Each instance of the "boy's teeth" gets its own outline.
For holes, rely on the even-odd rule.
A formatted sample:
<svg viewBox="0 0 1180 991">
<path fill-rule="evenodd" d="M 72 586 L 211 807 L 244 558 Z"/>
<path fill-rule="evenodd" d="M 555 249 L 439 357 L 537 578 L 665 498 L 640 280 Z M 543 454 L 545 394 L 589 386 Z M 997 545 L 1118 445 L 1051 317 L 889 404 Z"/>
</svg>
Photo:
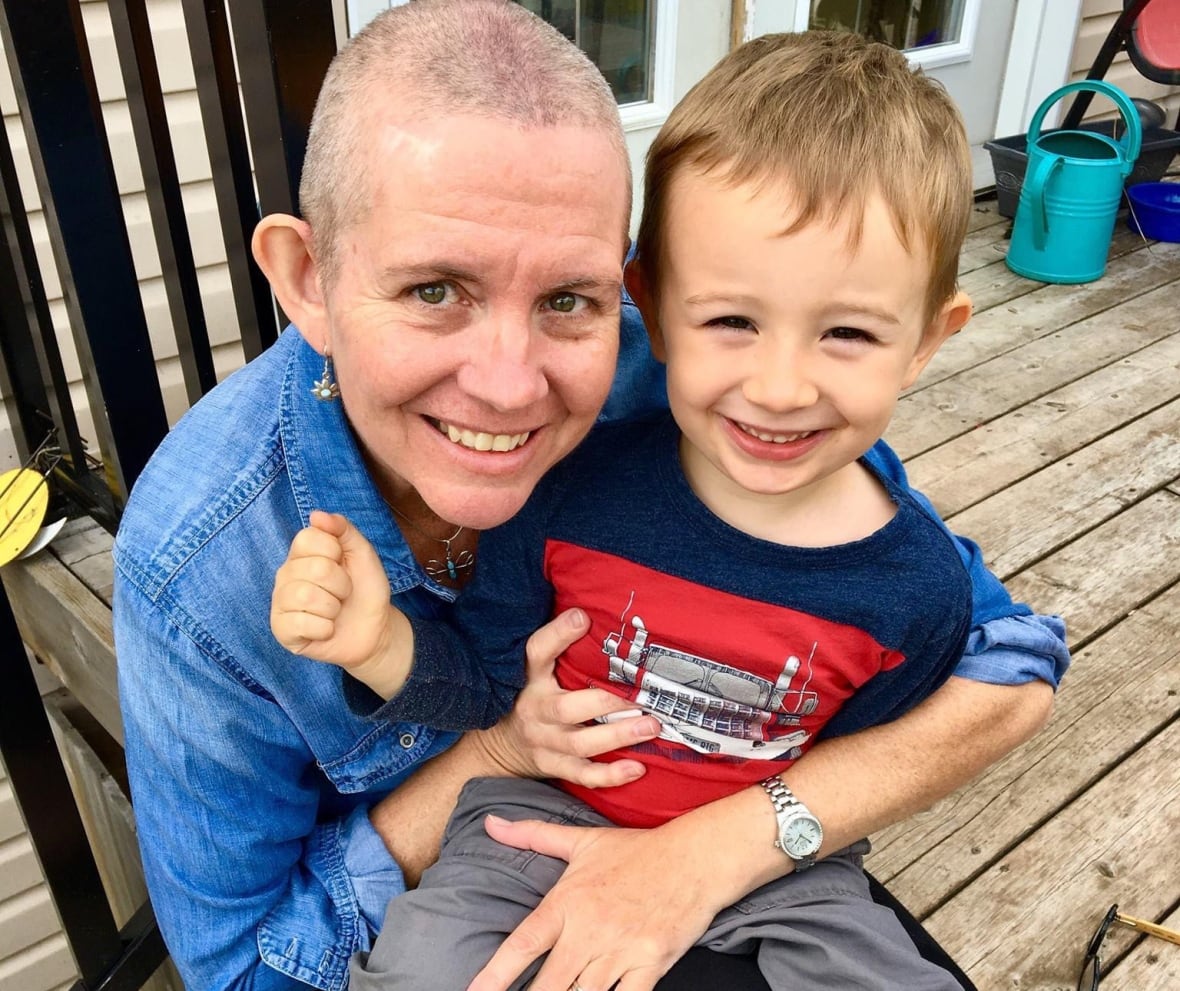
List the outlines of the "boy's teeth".
<svg viewBox="0 0 1180 991">
<path fill-rule="evenodd" d="M 815 431 L 807 431 L 792 433 L 767 433 L 746 425 L 738 423 L 739 428 L 744 432 L 764 442 L 779 444 L 798 441 L 811 435 Z"/>
<path fill-rule="evenodd" d="M 507 452 L 513 450 L 526 442 L 530 436 L 529 432 L 509 435 L 505 434 L 493 434 L 460 429 L 452 425 L 437 420 L 437 428 L 453 442 L 466 448 L 482 452 L 486 451 Z"/>
</svg>

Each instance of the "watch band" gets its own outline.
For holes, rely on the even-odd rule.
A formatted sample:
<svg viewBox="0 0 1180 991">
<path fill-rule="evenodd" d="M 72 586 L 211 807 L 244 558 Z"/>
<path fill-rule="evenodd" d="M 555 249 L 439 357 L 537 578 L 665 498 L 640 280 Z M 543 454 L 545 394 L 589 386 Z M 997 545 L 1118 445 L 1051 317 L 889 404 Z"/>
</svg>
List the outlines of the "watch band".
<svg viewBox="0 0 1180 991">
<path fill-rule="evenodd" d="M 784 845 L 784 829 L 788 823 L 801 820 L 810 820 L 822 839 L 822 827 L 810 809 L 795 796 L 778 775 L 774 775 L 759 782 L 767 794 L 775 810 L 779 833 L 774 845 L 793 861 L 797 872 L 808 869 L 816 863 L 819 843 L 817 839 L 815 850 L 807 853 L 789 851 Z"/>
<path fill-rule="evenodd" d="M 804 809 L 807 809 L 796 797 L 784 783 L 779 775 L 774 775 L 761 781 L 761 785 L 768 795 L 775 809 L 776 813 L 780 815 L 786 812 L 794 806 Z"/>
</svg>

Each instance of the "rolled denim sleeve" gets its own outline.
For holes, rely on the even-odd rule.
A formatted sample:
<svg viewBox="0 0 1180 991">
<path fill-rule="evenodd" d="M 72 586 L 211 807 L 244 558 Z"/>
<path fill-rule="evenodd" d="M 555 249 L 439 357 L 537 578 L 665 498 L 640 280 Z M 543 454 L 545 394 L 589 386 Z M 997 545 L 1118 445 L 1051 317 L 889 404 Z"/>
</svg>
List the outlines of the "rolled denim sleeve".
<svg viewBox="0 0 1180 991">
<path fill-rule="evenodd" d="M 358 910 L 372 932 L 379 932 L 390 900 L 405 891 L 404 878 L 400 868 L 392 859 L 383 841 L 372 825 L 367 806 L 355 810 L 337 825 L 339 847 L 342 854 L 345 875 L 351 880 Z"/>
<path fill-rule="evenodd" d="M 972 541 L 951 532 L 927 498 L 916 490 L 908 489 L 917 501 L 951 536 L 971 578 L 973 593 L 972 627 L 964 654 L 954 672 L 957 676 L 998 685 L 1012 685 L 1042 680 L 1056 688 L 1070 663 L 1064 622 L 1059 616 L 1035 614 L 1026 604 L 1014 602 L 1000 580 L 987 568 L 979 547 Z M 884 441 L 880 441 L 864 456 L 899 485 L 909 487 L 901 460 Z"/>
<path fill-rule="evenodd" d="M 404 891 L 404 877 L 369 821 L 368 807 L 358 807 L 343 819 L 316 826 L 306 841 L 305 856 L 290 874 L 286 896 L 280 899 L 258 925 L 257 947 L 263 961 L 278 971 L 290 974 L 316 987 L 339 988 L 352 951 L 371 949 L 371 934 L 379 930 L 390 899 Z"/>
<path fill-rule="evenodd" d="M 319 772 L 305 742 L 272 698 L 187 629 L 183 612 L 165 610 L 117 570 L 114 615 L 128 769 L 146 878 L 162 933 L 187 987 L 195 989 L 345 989 L 349 955 L 368 947 L 389 899 L 405 890 L 402 875 L 369 823 L 366 806 L 355 806 L 336 819 L 322 817 Z"/>
<path fill-rule="evenodd" d="M 1030 614 L 996 618 L 972 629 L 962 658 L 956 668 L 955 674 L 970 679 L 999 685 L 1027 683 L 1036 680 L 1046 681 L 1056 687 L 1069 666 L 1070 658 L 1065 642 L 1065 623 L 1059 616 Z"/>
</svg>

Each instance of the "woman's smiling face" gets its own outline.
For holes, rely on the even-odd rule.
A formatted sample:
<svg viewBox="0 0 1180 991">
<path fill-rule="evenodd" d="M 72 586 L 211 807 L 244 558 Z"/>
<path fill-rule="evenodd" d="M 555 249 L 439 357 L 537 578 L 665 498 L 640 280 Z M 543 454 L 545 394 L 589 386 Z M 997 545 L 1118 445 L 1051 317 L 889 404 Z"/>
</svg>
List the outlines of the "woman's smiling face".
<svg viewBox="0 0 1180 991">
<path fill-rule="evenodd" d="M 501 121 L 472 117 L 439 119 L 385 128 L 368 152 L 371 161 L 396 162 L 396 168 L 374 171 L 374 192 L 363 220 L 341 230 L 336 247 L 339 274 L 326 293 L 327 339 L 311 343 L 329 348 L 350 422 L 380 485 L 391 502 L 419 495 L 438 516 L 457 524 L 486 529 L 515 515 L 545 472 L 574 448 L 593 424 L 612 382 L 617 354 L 622 260 L 626 248 L 627 183 L 620 154 L 604 132 L 585 127 L 523 128 Z"/>
</svg>

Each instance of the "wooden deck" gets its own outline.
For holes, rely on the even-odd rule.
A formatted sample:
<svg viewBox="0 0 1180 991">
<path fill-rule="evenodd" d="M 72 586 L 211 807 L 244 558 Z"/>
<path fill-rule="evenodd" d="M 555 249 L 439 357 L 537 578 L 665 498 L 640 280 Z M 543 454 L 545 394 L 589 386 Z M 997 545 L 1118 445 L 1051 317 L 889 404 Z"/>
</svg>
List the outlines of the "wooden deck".
<svg viewBox="0 0 1180 991">
<path fill-rule="evenodd" d="M 1006 224 L 987 203 L 977 208 L 963 261 L 961 280 L 976 302 L 977 316 L 937 357 L 900 407 L 888 437 L 908 464 L 914 483 L 933 499 L 955 530 L 973 538 L 1016 597 L 1066 617 L 1074 659 L 1048 728 L 973 784 L 928 812 L 878 835 L 869 865 L 951 951 L 983 991 L 1067 991 L 1073 989 L 1084 946 L 1104 911 L 1115 901 L 1128 914 L 1180 927 L 1180 443 L 1180 245 L 1146 244 L 1121 227 L 1114 240 L 1108 273 L 1095 283 L 1078 287 L 1043 285 L 1014 276 L 1003 264 Z M 28 638 L 106 725 L 117 719 L 110 687 L 109 624 L 103 629 L 111 579 L 105 535 L 74 525 L 52 554 L 4 572 Z M 1103 991 L 1175 991 L 1180 988 L 1180 947 L 1118 929 L 1107 939 Z M 71 624 L 38 622 L 53 601 L 69 603 Z M 87 668 L 71 658 L 80 642 L 94 660 Z"/>
<path fill-rule="evenodd" d="M 1180 480 L 1180 244 L 1146 244 L 1120 225 L 1104 278 L 1084 286 L 1044 285 L 1016 277 L 1002 263 L 1007 225 L 989 208 L 977 209 L 961 268 L 961 282 L 977 303 L 976 317 L 936 357 L 914 391 L 903 399 L 887 437 L 905 460 L 914 485 L 929 495 L 955 531 L 975 539 L 1014 597 L 1066 618 L 1073 659 L 1047 729 L 962 792 L 876 838 L 870 867 L 927 924 L 984 991 L 1073 989 L 1086 942 L 1108 906 L 1117 901 L 1124 913 L 1180 927 Z M 1121 929 L 1108 937 L 1103 991 L 1175 991 L 1180 988 L 1180 947 Z"/>
</svg>

